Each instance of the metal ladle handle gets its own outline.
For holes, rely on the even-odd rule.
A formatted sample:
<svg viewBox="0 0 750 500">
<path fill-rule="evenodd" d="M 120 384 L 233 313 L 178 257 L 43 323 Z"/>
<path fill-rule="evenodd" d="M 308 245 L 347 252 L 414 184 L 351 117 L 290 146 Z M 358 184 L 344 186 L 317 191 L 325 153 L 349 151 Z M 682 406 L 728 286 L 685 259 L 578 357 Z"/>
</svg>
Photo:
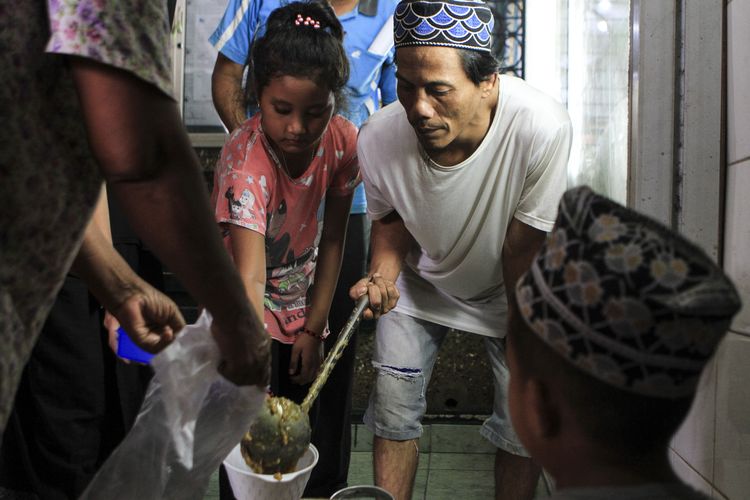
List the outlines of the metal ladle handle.
<svg viewBox="0 0 750 500">
<path fill-rule="evenodd" d="M 350 338 L 360 321 L 363 313 L 369 305 L 369 296 L 367 293 L 359 298 L 355 307 L 344 327 L 339 334 L 334 346 L 325 359 L 312 384 L 307 395 L 301 405 L 302 410 L 307 413 L 318 395 L 323 386 L 328 379 L 336 363 L 342 355 L 344 350 L 348 344 Z"/>
</svg>

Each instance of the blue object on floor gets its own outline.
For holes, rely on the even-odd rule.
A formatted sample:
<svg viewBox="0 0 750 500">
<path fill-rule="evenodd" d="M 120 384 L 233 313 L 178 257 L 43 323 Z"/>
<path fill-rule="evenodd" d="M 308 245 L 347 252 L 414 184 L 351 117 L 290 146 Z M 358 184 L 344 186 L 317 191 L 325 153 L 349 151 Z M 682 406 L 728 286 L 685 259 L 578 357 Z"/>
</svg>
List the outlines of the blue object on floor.
<svg viewBox="0 0 750 500">
<path fill-rule="evenodd" d="M 154 356 L 154 354 L 149 353 L 136 345 L 125 331 L 120 326 L 117 331 L 118 333 L 118 345 L 117 354 L 119 357 L 145 364 L 148 364 Z"/>
</svg>

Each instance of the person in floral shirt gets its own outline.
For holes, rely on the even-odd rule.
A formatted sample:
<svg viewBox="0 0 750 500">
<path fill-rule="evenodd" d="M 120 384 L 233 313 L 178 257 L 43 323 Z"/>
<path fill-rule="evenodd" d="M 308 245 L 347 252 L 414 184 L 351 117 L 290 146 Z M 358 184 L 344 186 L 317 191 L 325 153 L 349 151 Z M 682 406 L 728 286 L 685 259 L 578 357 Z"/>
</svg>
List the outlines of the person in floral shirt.
<svg viewBox="0 0 750 500">
<path fill-rule="evenodd" d="M 0 3 L 0 106 L 6 115 L 0 147 L 0 303 L 0 433 L 4 428 L 21 371 L 68 269 L 75 263 L 74 271 L 88 281 L 91 290 L 138 343 L 154 352 L 167 344 L 184 322 L 174 304 L 137 277 L 117 255 L 97 227 L 86 229 L 104 177 L 136 231 L 193 294 L 214 315 L 214 334 L 224 359 L 219 371 L 237 384 L 265 384 L 268 376 L 268 341 L 261 322 L 248 303 L 243 286 L 223 248 L 214 223 L 199 168 L 170 91 L 169 29 L 165 4 L 143 0 L 121 2 L 87 1 L 33 1 Z"/>
</svg>

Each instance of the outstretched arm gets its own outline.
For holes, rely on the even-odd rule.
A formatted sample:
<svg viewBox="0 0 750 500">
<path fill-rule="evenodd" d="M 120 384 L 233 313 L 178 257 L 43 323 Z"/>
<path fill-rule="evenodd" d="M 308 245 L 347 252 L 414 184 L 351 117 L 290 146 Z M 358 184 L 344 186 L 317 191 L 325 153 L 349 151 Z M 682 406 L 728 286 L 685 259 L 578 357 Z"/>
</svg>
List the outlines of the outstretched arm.
<svg viewBox="0 0 750 500">
<path fill-rule="evenodd" d="M 223 245 L 211 211 L 205 185 L 201 176 L 199 163 L 185 131 L 175 102 L 153 86 L 127 72 L 87 59 L 72 57 L 70 61 L 88 132 L 89 144 L 109 185 L 109 192 L 116 197 L 136 232 L 168 268 L 174 272 L 197 301 L 205 305 L 214 317 L 213 331 L 223 358 L 221 373 L 236 384 L 267 384 L 269 372 L 269 341 L 259 316 L 252 311 L 245 295 L 244 287 Z"/>
<path fill-rule="evenodd" d="M 403 263 L 409 250 L 415 246 L 416 242 L 406 228 L 403 221 L 398 213 L 394 211 L 380 219 L 372 222 L 371 237 L 371 261 L 370 270 L 367 277 L 360 280 L 351 287 L 350 296 L 355 300 L 366 293 L 369 293 L 370 308 L 365 311 L 364 317 L 368 319 L 378 317 L 394 308 L 399 298 L 399 293 L 394 284 L 402 268 Z"/>
<path fill-rule="evenodd" d="M 112 245 L 111 240 L 102 228 L 108 230 L 107 209 L 106 195 L 102 194 L 93 218 L 88 224 L 80 250 L 73 264 L 72 270 L 86 281 L 89 288 L 106 309 L 111 312 L 139 346 L 150 352 L 157 352 L 173 340 L 174 334 L 184 326 L 184 320 L 178 308 L 173 301 L 137 276 Z"/>
<path fill-rule="evenodd" d="M 242 85 L 244 67 L 236 63 L 219 52 L 215 64 L 212 74 L 212 95 L 214 106 L 221 120 L 230 133 L 244 122 L 246 118 L 246 105 Z"/>
</svg>

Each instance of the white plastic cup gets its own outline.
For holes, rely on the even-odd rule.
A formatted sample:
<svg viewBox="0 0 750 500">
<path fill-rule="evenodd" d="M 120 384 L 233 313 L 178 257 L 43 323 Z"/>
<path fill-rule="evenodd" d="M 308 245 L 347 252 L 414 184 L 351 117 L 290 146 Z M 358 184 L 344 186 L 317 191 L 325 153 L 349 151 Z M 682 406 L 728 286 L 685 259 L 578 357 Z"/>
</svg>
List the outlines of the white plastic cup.
<svg viewBox="0 0 750 500">
<path fill-rule="evenodd" d="M 300 500 L 313 468 L 317 463 L 319 456 L 317 449 L 311 444 L 297 463 L 297 471 L 283 475 L 277 480 L 273 475 L 259 474 L 252 471 L 245 462 L 240 451 L 240 444 L 235 447 L 223 462 L 236 500 Z"/>
</svg>

